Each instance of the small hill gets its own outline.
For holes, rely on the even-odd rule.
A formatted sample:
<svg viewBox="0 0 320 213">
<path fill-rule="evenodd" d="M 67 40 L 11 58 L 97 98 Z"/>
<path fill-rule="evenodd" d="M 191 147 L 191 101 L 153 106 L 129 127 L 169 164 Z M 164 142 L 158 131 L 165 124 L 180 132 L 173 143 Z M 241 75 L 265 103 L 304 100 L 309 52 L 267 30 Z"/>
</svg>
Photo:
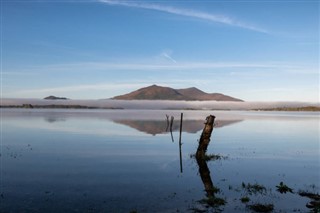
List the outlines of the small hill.
<svg viewBox="0 0 320 213">
<path fill-rule="evenodd" d="M 238 101 L 243 102 L 243 100 L 239 99 L 229 96 L 219 93 L 206 93 L 194 87 L 190 87 L 192 88 L 180 89 L 177 90 L 177 91 L 184 96 L 188 98 L 190 99 L 188 100 L 198 100 L 203 101 L 207 100 L 224 101 Z"/>
<path fill-rule="evenodd" d="M 49 96 L 44 98 L 46 100 L 69 100 L 67 98 L 63 97 Z"/>
<path fill-rule="evenodd" d="M 154 85 L 142 88 L 127 94 L 113 97 L 112 99 L 123 100 L 176 100 L 199 101 L 211 100 L 220 101 L 243 101 L 243 100 L 231 97 L 223 94 L 217 93 L 206 93 L 194 87 L 183 89 L 174 89 L 169 87 L 165 87 Z"/>
</svg>

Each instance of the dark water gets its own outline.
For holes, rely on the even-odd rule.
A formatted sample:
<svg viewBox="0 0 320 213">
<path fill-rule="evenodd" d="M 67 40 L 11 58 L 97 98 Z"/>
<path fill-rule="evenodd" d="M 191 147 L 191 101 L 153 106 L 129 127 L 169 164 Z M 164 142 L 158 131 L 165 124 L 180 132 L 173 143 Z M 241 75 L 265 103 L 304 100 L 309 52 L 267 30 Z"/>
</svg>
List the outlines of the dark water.
<svg viewBox="0 0 320 213">
<path fill-rule="evenodd" d="M 298 194 L 299 190 L 319 193 L 320 168 L 319 149 L 319 113 L 196 111 L 184 111 L 184 117 L 182 139 L 182 162 L 179 156 L 179 127 L 180 111 L 102 110 L 25 110 L 3 109 L 1 120 L 2 124 L 1 137 L 1 183 L 0 212 L 185 212 L 252 212 L 248 206 L 257 203 L 272 204 L 275 212 L 308 212 L 306 205 L 310 200 Z M 189 156 L 196 152 L 199 137 L 204 126 L 204 119 L 211 114 L 216 115 L 216 125 L 213 131 L 207 154 L 221 155 L 221 159 L 199 163 L 196 159 Z M 205 189 L 209 179 L 216 190 L 214 196 L 225 201 L 224 205 L 217 204 L 211 205 L 206 202 L 208 195 Z M 166 114 L 175 117 L 173 128 L 173 143 L 170 132 L 166 132 Z M 293 193 L 280 194 L 275 188 L 281 181 L 293 189 Z M 242 185 L 255 184 L 262 186 L 262 190 L 250 192 Z M 239 200 L 243 197 L 249 197 L 250 201 L 246 205 Z M 199 167 L 207 166 L 206 175 Z"/>
</svg>

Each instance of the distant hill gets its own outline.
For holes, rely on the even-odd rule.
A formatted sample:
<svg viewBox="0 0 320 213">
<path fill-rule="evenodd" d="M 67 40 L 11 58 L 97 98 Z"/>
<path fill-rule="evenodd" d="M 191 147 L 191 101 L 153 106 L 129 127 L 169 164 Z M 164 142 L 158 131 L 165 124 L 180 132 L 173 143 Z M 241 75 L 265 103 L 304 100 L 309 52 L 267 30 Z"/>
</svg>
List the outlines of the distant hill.
<svg viewBox="0 0 320 213">
<path fill-rule="evenodd" d="M 243 100 L 239 99 L 219 93 L 206 93 L 194 87 L 183 89 L 175 89 L 168 87 L 156 86 L 158 85 L 153 85 L 148 87 L 142 88 L 127 94 L 113 97 L 113 99 L 122 100 L 176 100 L 199 101 L 211 100 L 220 101 L 234 101 L 243 102 Z"/>
<path fill-rule="evenodd" d="M 46 100 L 69 100 L 67 98 L 63 97 L 49 96 L 44 98 Z"/>
</svg>

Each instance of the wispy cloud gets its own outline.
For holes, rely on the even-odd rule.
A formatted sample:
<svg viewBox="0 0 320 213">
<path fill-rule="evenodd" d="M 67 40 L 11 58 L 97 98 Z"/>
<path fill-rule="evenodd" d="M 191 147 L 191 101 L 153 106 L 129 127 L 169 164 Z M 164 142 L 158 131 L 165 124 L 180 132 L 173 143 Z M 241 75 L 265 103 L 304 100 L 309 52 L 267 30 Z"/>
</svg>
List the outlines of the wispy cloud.
<svg viewBox="0 0 320 213">
<path fill-rule="evenodd" d="M 265 29 L 254 26 L 231 18 L 227 16 L 208 13 L 202 11 L 198 11 L 187 9 L 173 7 L 156 4 L 152 4 L 144 2 L 125 1 L 111 0 L 97 0 L 100 2 L 111 5 L 115 5 L 128 7 L 145 9 L 158 11 L 177 15 L 195 18 L 213 22 L 242 28 L 246 29 L 263 33 L 267 33 L 269 32 Z"/>
<path fill-rule="evenodd" d="M 299 69 L 299 66 L 291 65 L 290 63 L 278 62 L 232 62 L 234 61 L 226 62 L 197 62 L 199 61 L 191 62 L 193 61 L 185 62 L 177 62 L 167 54 L 168 59 L 171 58 L 170 63 L 146 62 L 131 62 L 129 61 L 113 63 L 114 62 L 82 62 L 76 63 L 58 64 L 37 66 L 25 68 L 20 72 L 41 72 L 45 71 L 50 72 L 55 72 L 64 71 L 69 72 L 76 71 L 74 72 L 89 71 L 113 71 L 117 70 L 134 71 L 175 71 L 175 70 L 188 72 L 189 71 L 211 69 L 209 70 L 217 69 L 221 70 L 225 68 L 243 68 L 254 69 L 252 68 L 260 69 L 267 68 L 286 69 Z M 167 56 L 161 55 L 165 58 Z"/>
<path fill-rule="evenodd" d="M 171 54 L 166 52 L 164 52 L 160 55 L 163 57 L 174 63 L 177 63 L 177 61 L 171 57 Z"/>
</svg>

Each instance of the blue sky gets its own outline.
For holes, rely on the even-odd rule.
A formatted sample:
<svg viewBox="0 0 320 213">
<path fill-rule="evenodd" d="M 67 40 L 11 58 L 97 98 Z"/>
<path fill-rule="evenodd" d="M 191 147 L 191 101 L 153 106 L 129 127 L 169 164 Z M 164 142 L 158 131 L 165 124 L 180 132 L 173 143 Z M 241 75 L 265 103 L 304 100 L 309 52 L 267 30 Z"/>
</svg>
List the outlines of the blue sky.
<svg viewBox="0 0 320 213">
<path fill-rule="evenodd" d="M 49 95 L 63 96 L 73 99 L 103 99 L 126 93 L 139 88 L 153 84 L 178 88 L 196 87 L 206 92 L 219 92 L 249 101 L 306 101 L 319 102 L 319 1 L 267 1 L 199 1 L 193 0 L 159 1 L 128 1 L 108 0 L 74 1 L 9 1 L 1 0 L 1 49 L 2 53 L 1 84 L 1 98 L 42 98 Z"/>
</svg>

